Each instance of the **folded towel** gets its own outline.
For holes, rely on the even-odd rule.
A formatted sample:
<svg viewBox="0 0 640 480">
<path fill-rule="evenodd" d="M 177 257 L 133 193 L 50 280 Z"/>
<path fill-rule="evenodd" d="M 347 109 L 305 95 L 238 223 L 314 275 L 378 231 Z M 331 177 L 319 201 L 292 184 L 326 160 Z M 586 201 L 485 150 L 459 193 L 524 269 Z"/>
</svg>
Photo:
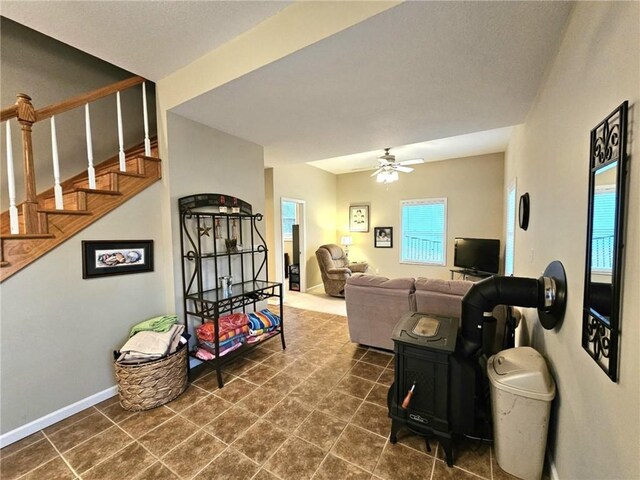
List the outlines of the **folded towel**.
<svg viewBox="0 0 640 480">
<path fill-rule="evenodd" d="M 239 343 L 243 343 L 246 339 L 245 335 L 240 335 L 242 336 L 237 336 L 223 342 L 218 343 L 221 350 L 229 347 Z M 200 345 L 212 352 L 215 352 L 215 342 L 211 342 L 201 341 Z"/>
<path fill-rule="evenodd" d="M 264 309 L 259 312 L 252 312 L 247 314 L 249 325 L 251 330 L 259 330 L 271 327 L 276 327 L 280 325 L 280 318 L 267 309 Z"/>
<path fill-rule="evenodd" d="M 200 330 L 200 326 L 196 330 L 197 338 L 201 341 L 207 341 L 212 342 L 215 340 L 215 336 L 213 333 L 213 322 L 207 322 L 202 326 L 207 325 L 207 327 Z M 219 338 L 220 342 L 227 340 L 234 337 L 238 335 L 245 335 L 249 333 L 249 325 L 244 325 L 240 327 L 230 330 L 223 334 L 221 334 Z"/>
<path fill-rule="evenodd" d="M 225 346 L 220 346 L 220 356 L 222 357 L 227 353 L 241 347 L 245 342 L 245 337 L 243 336 L 242 338 L 238 337 L 237 339 L 227 342 Z M 209 342 L 202 342 L 199 346 L 200 348 L 205 350 L 211 354 L 215 359 L 215 345 Z"/>
<path fill-rule="evenodd" d="M 167 332 L 177 321 L 177 315 L 166 315 L 149 319 L 142 322 L 136 325 L 132 328 L 130 333 L 130 337 L 132 337 L 137 333 L 144 331 L 150 331 L 162 333 Z"/>
<path fill-rule="evenodd" d="M 262 335 L 269 332 L 273 331 L 278 327 L 267 327 L 269 328 L 265 328 L 256 330 L 249 329 L 249 335 L 253 337 Z"/>
<path fill-rule="evenodd" d="M 166 355 L 177 337 L 179 343 L 179 338 L 184 329 L 184 325 L 174 325 L 166 332 L 162 333 L 151 331 L 141 331 L 129 339 L 121 349 L 120 352 L 134 356 L 149 358 L 151 356 L 162 356 Z"/>
<path fill-rule="evenodd" d="M 247 326 L 248 322 L 247 315 L 243 313 L 237 313 L 219 317 L 218 322 L 218 326 L 220 338 L 224 340 L 224 336 L 231 331 Z M 196 336 L 202 341 L 206 341 L 213 342 L 215 339 L 215 326 L 213 322 L 206 322 L 196 328 Z"/>
</svg>

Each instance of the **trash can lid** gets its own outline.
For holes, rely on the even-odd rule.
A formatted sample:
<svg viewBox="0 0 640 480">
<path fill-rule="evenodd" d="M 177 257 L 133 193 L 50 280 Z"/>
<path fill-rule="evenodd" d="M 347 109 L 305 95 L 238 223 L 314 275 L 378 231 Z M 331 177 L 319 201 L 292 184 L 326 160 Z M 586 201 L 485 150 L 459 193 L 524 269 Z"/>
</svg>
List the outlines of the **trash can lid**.
<svg viewBox="0 0 640 480">
<path fill-rule="evenodd" d="M 544 359 L 536 350 L 530 347 L 518 347 L 502 351 L 490 358 L 487 367 L 488 375 L 493 386 L 499 389 L 524 397 L 547 401 L 551 401 L 555 396 L 555 384 Z"/>
</svg>

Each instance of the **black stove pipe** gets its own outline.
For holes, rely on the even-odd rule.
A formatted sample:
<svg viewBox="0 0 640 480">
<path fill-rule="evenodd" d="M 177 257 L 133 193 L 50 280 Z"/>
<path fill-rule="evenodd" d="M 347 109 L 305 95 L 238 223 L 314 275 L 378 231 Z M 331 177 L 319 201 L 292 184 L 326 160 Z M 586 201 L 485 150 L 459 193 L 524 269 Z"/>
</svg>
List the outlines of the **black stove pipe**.
<svg viewBox="0 0 640 480">
<path fill-rule="evenodd" d="M 485 321 L 485 312 L 491 312 L 496 305 L 509 305 L 525 307 L 545 307 L 545 292 L 553 281 L 544 277 L 537 278 L 539 279 L 515 277 L 492 276 L 474 284 L 462 299 L 461 324 L 461 353 L 467 357 L 477 353 L 483 346 L 483 325 Z"/>
</svg>

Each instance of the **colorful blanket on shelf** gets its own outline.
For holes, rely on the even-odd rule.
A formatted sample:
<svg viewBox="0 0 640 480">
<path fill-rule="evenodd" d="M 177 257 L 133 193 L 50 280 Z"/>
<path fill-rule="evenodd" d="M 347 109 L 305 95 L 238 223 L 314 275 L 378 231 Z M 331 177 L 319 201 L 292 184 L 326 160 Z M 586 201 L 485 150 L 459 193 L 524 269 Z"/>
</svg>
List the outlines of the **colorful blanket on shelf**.
<svg viewBox="0 0 640 480">
<path fill-rule="evenodd" d="M 234 349 L 238 348 L 245 342 L 246 338 L 244 335 L 241 335 L 225 341 L 219 344 L 220 352 L 221 356 L 230 351 Z M 215 342 L 210 342 L 203 341 L 199 343 L 200 347 L 206 350 L 215 355 Z"/>
<path fill-rule="evenodd" d="M 197 348 L 195 355 L 198 359 L 205 360 L 213 360 L 216 358 L 215 354 L 215 350 L 211 352 L 203 346 Z M 220 351 L 220 357 L 221 357 L 239 348 L 243 345 L 243 342 L 239 342 L 239 343 Z"/>
<path fill-rule="evenodd" d="M 273 330 L 280 325 L 280 318 L 269 310 L 268 309 L 264 309 L 258 312 L 252 312 L 247 315 L 249 323 L 249 334 L 252 336 L 256 336 Z"/>
<path fill-rule="evenodd" d="M 237 313 L 219 317 L 218 321 L 220 342 L 221 341 L 231 338 L 239 334 L 244 334 L 248 333 L 248 324 L 249 322 L 246 314 L 242 313 Z M 196 333 L 197 337 L 200 341 L 215 342 L 215 327 L 214 322 L 210 321 L 211 322 L 206 322 L 196 328 Z"/>
</svg>

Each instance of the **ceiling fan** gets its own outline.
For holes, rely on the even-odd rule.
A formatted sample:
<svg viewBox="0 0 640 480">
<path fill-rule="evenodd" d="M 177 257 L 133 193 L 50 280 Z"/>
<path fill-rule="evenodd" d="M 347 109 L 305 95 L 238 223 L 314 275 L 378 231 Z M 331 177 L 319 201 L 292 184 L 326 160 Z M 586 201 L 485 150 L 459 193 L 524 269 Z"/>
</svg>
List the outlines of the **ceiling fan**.
<svg viewBox="0 0 640 480">
<path fill-rule="evenodd" d="M 424 159 L 420 158 L 412 159 L 399 162 L 396 159 L 395 155 L 390 153 L 390 148 L 385 148 L 385 153 L 377 159 L 379 163 L 377 170 L 370 176 L 377 176 L 377 183 L 389 183 L 398 180 L 398 172 L 409 173 L 415 169 L 407 166 L 410 165 L 424 163 Z"/>
</svg>

